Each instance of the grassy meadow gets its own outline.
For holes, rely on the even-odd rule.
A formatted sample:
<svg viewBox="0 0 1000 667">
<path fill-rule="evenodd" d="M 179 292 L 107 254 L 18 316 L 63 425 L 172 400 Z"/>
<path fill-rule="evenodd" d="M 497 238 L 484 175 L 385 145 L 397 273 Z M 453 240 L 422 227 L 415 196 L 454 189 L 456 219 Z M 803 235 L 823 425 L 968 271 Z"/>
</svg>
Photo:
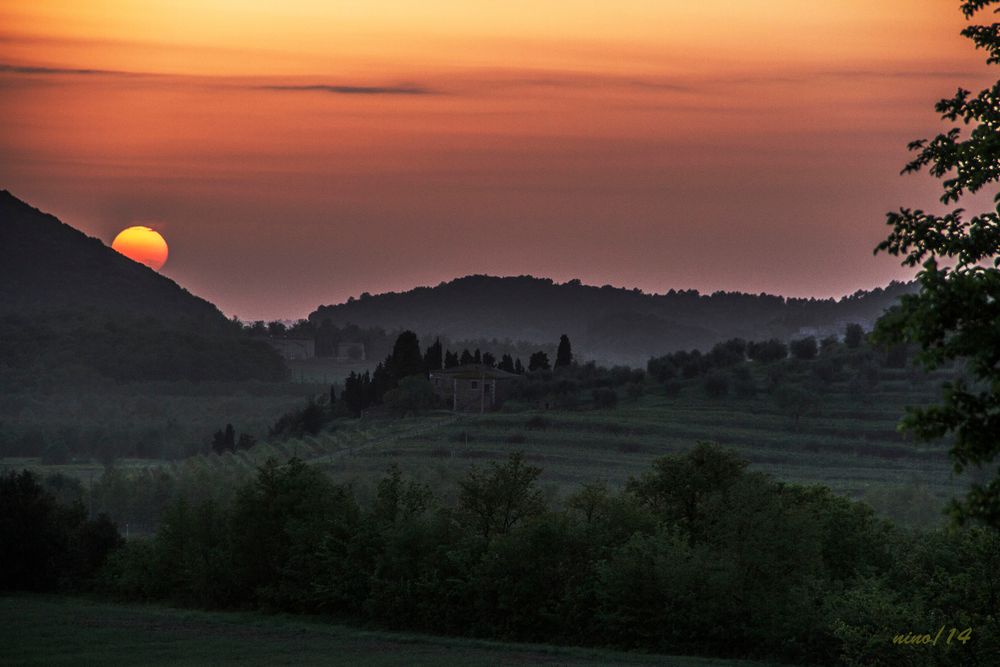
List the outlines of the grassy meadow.
<svg viewBox="0 0 1000 667">
<path fill-rule="evenodd" d="M 764 667 L 774 663 L 626 653 L 609 651 L 363 630 L 332 624 L 321 619 L 252 613 L 219 613 L 150 606 L 112 604 L 68 597 L 18 595 L 0 598 L 0 662 L 6 665 L 154 665 L 177 664 L 249 665 L 399 666 L 534 665 L 660 665 L 670 667 Z"/>
</svg>

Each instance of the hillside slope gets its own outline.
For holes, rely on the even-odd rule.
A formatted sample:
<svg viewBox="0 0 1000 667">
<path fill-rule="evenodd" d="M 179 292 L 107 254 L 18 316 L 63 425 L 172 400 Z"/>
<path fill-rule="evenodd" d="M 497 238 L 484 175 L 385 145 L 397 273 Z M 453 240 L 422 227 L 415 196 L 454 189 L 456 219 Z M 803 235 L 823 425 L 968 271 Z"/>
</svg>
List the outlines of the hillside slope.
<svg viewBox="0 0 1000 667">
<path fill-rule="evenodd" d="M 18 386 L 49 381 L 65 382 L 100 377 L 121 380 L 279 379 L 284 373 L 283 362 L 266 344 L 249 341 L 213 304 L 192 294 L 164 276 L 121 255 L 97 240 L 34 208 L 5 191 L 0 191 L 0 361 L 5 385 Z"/>
</svg>

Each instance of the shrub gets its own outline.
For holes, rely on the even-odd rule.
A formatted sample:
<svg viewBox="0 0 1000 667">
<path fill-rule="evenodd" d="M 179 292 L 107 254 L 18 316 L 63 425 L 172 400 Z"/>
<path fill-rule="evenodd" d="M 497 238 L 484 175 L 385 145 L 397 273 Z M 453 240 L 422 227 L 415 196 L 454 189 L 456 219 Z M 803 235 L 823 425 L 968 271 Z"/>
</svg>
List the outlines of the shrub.
<svg viewBox="0 0 1000 667">
<path fill-rule="evenodd" d="M 818 348 L 816 338 L 811 336 L 801 339 L 792 341 L 789 346 L 791 353 L 796 359 L 805 360 L 810 360 L 815 359 L 818 353 Z"/>
<path fill-rule="evenodd" d="M 772 339 L 762 342 L 753 342 L 747 345 L 747 353 L 750 359 L 762 363 L 770 363 L 785 359 L 788 355 L 788 347 L 782 342 L 776 339 Z"/>
<path fill-rule="evenodd" d="M 607 388 L 600 388 L 592 390 L 592 399 L 595 408 L 600 409 L 612 408 L 616 406 L 618 402 L 618 395 L 616 390 Z"/>
<path fill-rule="evenodd" d="M 536 415 L 528 419 L 525 423 L 525 427 L 532 430 L 544 430 L 551 426 L 551 421 L 548 419 L 540 415 Z"/>
<path fill-rule="evenodd" d="M 384 405 L 392 412 L 397 415 L 409 412 L 417 412 L 432 409 L 438 406 L 439 399 L 428 379 L 421 376 L 411 376 L 401 380 L 398 387 L 387 392 L 384 397 Z"/>
<path fill-rule="evenodd" d="M 711 372 L 705 379 L 703 385 L 706 395 L 713 399 L 722 398 L 728 395 L 729 391 L 729 379 L 725 374 L 718 372 Z"/>
<path fill-rule="evenodd" d="M 757 393 L 757 388 L 755 379 L 749 369 L 745 366 L 739 366 L 733 370 L 733 388 L 736 395 L 741 398 L 754 398 Z"/>
<path fill-rule="evenodd" d="M 860 347 L 864 337 L 864 331 L 860 324 L 854 323 L 846 325 L 844 343 L 850 349 L 856 349 Z"/>
</svg>

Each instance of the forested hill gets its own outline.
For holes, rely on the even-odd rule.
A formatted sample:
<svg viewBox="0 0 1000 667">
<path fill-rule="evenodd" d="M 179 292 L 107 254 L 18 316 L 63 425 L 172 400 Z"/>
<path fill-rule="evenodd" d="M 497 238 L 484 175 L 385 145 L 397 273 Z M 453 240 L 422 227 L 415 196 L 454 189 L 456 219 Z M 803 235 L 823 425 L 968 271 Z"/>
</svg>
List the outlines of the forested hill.
<svg viewBox="0 0 1000 667">
<path fill-rule="evenodd" d="M 63 383 L 98 377 L 122 380 L 276 379 L 284 374 L 283 361 L 268 345 L 250 341 L 214 305 L 189 293 L 171 280 L 119 254 L 101 242 L 28 205 L 5 190 L 0 192 L 0 367 L 6 386 L 54 382 Z"/>
<path fill-rule="evenodd" d="M 719 292 L 707 296 L 691 290 L 654 294 L 609 286 L 588 286 L 574 280 L 560 285 L 551 280 L 529 276 L 501 277 L 474 275 L 429 287 L 420 287 L 406 292 L 368 295 L 337 305 L 321 306 L 308 317 L 318 326 L 328 319 L 332 325 L 354 324 L 363 327 L 410 328 L 425 336 L 443 334 L 454 340 L 505 339 L 552 343 L 564 332 L 569 335 L 577 352 L 604 362 L 643 364 L 651 356 L 681 349 L 706 348 L 721 340 L 736 337 L 757 340 L 775 337 L 783 339 L 804 335 L 803 330 L 816 329 L 819 335 L 842 330 L 846 322 L 859 322 L 867 327 L 902 294 L 914 290 L 912 284 L 897 283 L 840 299 L 796 299 L 777 296 Z"/>
</svg>

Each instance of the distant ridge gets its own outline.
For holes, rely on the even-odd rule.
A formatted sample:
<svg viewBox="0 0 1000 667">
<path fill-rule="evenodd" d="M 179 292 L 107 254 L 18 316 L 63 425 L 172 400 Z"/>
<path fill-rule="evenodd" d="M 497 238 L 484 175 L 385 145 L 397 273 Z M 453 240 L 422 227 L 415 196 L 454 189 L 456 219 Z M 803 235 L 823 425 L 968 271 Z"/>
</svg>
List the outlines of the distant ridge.
<svg viewBox="0 0 1000 667">
<path fill-rule="evenodd" d="M 4 370 L 2 385 L 70 382 L 103 378 L 119 380 L 191 380 L 278 379 L 285 373 L 282 361 L 268 345 L 248 340 L 212 303 L 195 296 L 165 276 L 127 258 L 107 246 L 2 190 L 0 194 L 0 369 Z"/>
<path fill-rule="evenodd" d="M 869 327 L 900 295 L 915 290 L 912 284 L 896 283 L 839 299 L 808 299 L 726 292 L 703 295 L 692 289 L 651 295 L 635 289 L 585 285 L 576 280 L 560 284 L 549 279 L 530 276 L 505 277 L 470 275 L 437 285 L 352 299 L 340 304 L 320 306 L 308 318 L 316 324 L 379 326 L 389 330 L 410 328 L 425 336 L 441 334 L 455 339 L 511 339 L 553 344 L 563 332 L 569 334 L 575 349 L 590 358 L 611 363 L 644 364 L 649 356 L 681 349 L 706 348 L 721 340 L 738 337 L 754 340 L 774 337 L 785 339 L 811 333 L 826 335 L 842 330 L 845 323 L 853 320 Z"/>
</svg>

